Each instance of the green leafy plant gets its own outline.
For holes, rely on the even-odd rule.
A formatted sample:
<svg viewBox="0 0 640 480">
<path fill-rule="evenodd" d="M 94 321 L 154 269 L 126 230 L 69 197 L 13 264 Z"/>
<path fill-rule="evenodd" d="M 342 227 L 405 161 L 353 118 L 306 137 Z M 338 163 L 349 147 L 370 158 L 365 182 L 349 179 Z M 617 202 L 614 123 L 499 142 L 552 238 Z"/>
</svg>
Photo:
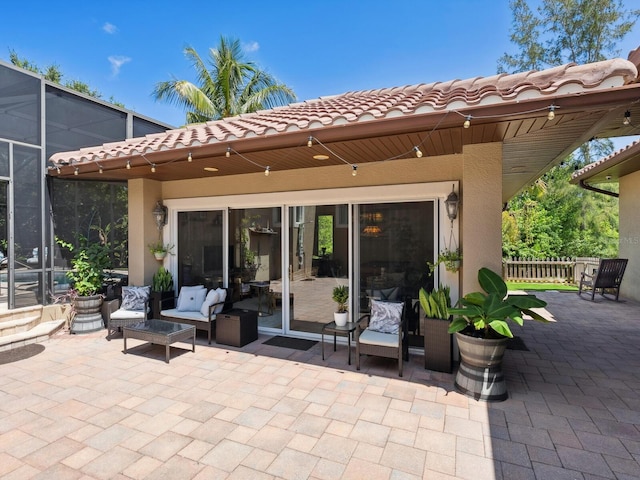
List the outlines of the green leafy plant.
<svg viewBox="0 0 640 480">
<path fill-rule="evenodd" d="M 349 291 L 348 286 L 344 285 L 340 285 L 335 287 L 334 288 L 332 294 L 333 301 L 337 303 L 338 307 L 337 313 L 344 313 L 348 311 L 348 305 Z"/>
<path fill-rule="evenodd" d="M 438 289 L 436 289 L 429 293 L 423 288 L 420 289 L 419 298 L 421 306 L 425 313 L 426 317 L 438 319 L 448 320 L 450 316 L 449 309 L 451 308 L 450 291 L 450 287 L 440 285 Z"/>
<path fill-rule="evenodd" d="M 162 292 L 169 291 L 173 289 L 173 281 L 172 274 L 167 270 L 164 267 L 160 266 L 157 272 L 153 275 L 152 282 L 152 291 Z"/>
<path fill-rule="evenodd" d="M 548 304 L 533 295 L 508 295 L 506 284 L 498 274 L 487 268 L 481 268 L 478 273 L 478 280 L 484 292 L 473 292 L 466 295 L 458 302 L 459 307 L 449 309 L 449 314 L 456 315 L 449 327 L 449 333 L 466 331 L 473 336 L 487 338 L 514 337 L 506 320 L 510 320 L 521 326 L 523 325 L 523 314 L 530 315 L 533 319 L 543 322 L 549 321 L 531 309 L 544 307 Z"/>
<path fill-rule="evenodd" d="M 462 254 L 458 248 L 452 250 L 452 249 L 445 248 L 444 250 L 439 253 L 436 263 L 427 262 L 430 273 L 433 273 L 439 264 L 443 263 L 447 271 L 454 272 L 454 273 L 458 271 L 460 267 L 460 263 L 462 260 Z"/>
<path fill-rule="evenodd" d="M 161 253 L 168 254 L 173 254 L 171 250 L 175 247 L 174 246 L 170 244 L 165 244 L 160 241 L 147 245 L 151 253 L 154 254 L 158 253 L 163 254 Z"/>
<path fill-rule="evenodd" d="M 73 288 L 77 293 L 78 296 L 88 296 L 95 295 L 102 287 L 104 276 L 104 270 L 109 269 L 111 262 L 108 245 L 105 241 L 97 242 L 89 242 L 84 236 L 79 236 L 79 245 L 77 246 L 57 238 L 58 245 L 68 249 L 73 255 L 71 262 L 73 269 L 65 273 L 73 284 Z"/>
</svg>

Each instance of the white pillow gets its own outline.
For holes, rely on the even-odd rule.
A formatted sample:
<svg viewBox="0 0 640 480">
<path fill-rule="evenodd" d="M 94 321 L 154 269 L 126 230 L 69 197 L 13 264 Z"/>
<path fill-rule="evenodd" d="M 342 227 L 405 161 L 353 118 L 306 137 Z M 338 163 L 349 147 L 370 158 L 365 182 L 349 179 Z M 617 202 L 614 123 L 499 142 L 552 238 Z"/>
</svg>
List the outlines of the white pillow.
<svg viewBox="0 0 640 480">
<path fill-rule="evenodd" d="M 216 314 L 220 313 L 223 309 L 224 307 L 224 303 L 226 299 L 227 293 L 226 289 L 220 288 L 219 287 L 216 291 L 218 292 L 218 302 L 222 302 L 220 304 L 215 307 L 214 313 Z"/>
<path fill-rule="evenodd" d="M 217 290 L 213 289 L 208 292 L 208 293 L 200 309 L 201 315 L 208 317 L 209 313 L 209 307 L 214 304 L 216 304 L 219 300 L 219 295 Z"/>
<path fill-rule="evenodd" d="M 194 286 L 181 287 L 178 299 L 177 306 L 177 311 L 199 311 L 202 304 L 206 296 L 206 290 L 203 284 L 202 285 Z"/>
</svg>

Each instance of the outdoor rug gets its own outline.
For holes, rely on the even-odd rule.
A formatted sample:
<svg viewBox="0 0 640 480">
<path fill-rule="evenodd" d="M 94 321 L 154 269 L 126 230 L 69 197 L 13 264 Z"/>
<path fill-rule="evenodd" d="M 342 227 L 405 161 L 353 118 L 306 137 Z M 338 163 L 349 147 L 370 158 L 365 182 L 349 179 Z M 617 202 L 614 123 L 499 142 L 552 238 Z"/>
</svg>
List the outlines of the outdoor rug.
<svg viewBox="0 0 640 480">
<path fill-rule="evenodd" d="M 34 356 L 40 353 L 46 349 L 43 344 L 34 343 L 4 351 L 0 352 L 0 364 L 5 364 L 29 358 Z"/>
<path fill-rule="evenodd" d="M 529 351 L 528 347 L 526 345 L 521 337 L 515 336 L 514 337 L 508 340 L 507 343 L 507 349 L 514 350 L 518 350 Z"/>
<path fill-rule="evenodd" d="M 275 336 L 263 342 L 266 345 L 275 346 L 299 350 L 308 350 L 319 342 L 315 341 L 288 337 L 282 336 Z"/>
</svg>

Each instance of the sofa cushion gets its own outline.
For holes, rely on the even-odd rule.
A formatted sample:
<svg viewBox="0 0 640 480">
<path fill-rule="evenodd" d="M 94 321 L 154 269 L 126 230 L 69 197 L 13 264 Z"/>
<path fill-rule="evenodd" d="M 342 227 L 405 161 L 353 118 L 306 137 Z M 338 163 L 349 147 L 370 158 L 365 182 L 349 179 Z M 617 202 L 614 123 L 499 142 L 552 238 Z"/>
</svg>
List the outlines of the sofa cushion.
<svg viewBox="0 0 640 480">
<path fill-rule="evenodd" d="M 209 308 L 210 306 L 219 302 L 219 292 L 215 289 L 211 289 L 207 294 L 205 299 L 202 304 L 200 309 L 200 313 L 205 316 L 209 316 Z"/>
<path fill-rule="evenodd" d="M 124 286 L 122 289 L 122 302 L 120 306 L 121 310 L 144 311 L 149 299 L 150 291 L 150 286 L 142 286 L 138 287 L 132 286 Z"/>
<path fill-rule="evenodd" d="M 201 306 L 205 299 L 207 292 L 203 284 L 202 285 L 194 286 L 181 287 L 176 307 L 178 311 L 192 311 L 199 312 Z"/>
<path fill-rule="evenodd" d="M 204 322 L 208 322 L 208 316 L 204 316 L 200 311 L 178 311 L 175 307 L 174 309 L 162 310 L 160 316 L 175 319 L 179 322 L 180 319 L 184 319 L 193 320 Z"/>
<path fill-rule="evenodd" d="M 381 333 L 394 334 L 398 332 L 401 321 L 403 308 L 403 303 L 387 302 L 379 301 L 372 299 L 371 302 L 371 318 L 368 329 Z"/>
<path fill-rule="evenodd" d="M 218 294 L 218 302 L 220 302 L 220 304 L 215 307 L 214 312 L 216 314 L 220 313 L 223 310 L 227 295 L 227 290 L 223 288 L 219 288 L 216 290 Z"/>
</svg>

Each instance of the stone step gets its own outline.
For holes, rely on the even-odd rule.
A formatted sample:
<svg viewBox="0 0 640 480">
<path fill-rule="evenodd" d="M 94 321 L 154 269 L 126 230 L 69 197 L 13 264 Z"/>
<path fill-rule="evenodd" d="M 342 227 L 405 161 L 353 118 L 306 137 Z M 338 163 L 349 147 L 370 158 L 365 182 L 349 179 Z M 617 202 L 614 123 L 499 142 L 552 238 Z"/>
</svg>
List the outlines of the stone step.
<svg viewBox="0 0 640 480">
<path fill-rule="evenodd" d="M 7 317 L 0 322 L 0 337 L 26 332 L 39 324 L 41 319 L 41 314 L 17 318 L 11 317 Z"/>
<path fill-rule="evenodd" d="M 16 333 L 0 337 L 0 351 L 3 351 L 34 343 L 40 343 L 49 339 L 52 334 L 53 334 L 65 326 L 65 319 L 58 319 L 54 320 L 44 321 L 25 332 Z"/>
</svg>

